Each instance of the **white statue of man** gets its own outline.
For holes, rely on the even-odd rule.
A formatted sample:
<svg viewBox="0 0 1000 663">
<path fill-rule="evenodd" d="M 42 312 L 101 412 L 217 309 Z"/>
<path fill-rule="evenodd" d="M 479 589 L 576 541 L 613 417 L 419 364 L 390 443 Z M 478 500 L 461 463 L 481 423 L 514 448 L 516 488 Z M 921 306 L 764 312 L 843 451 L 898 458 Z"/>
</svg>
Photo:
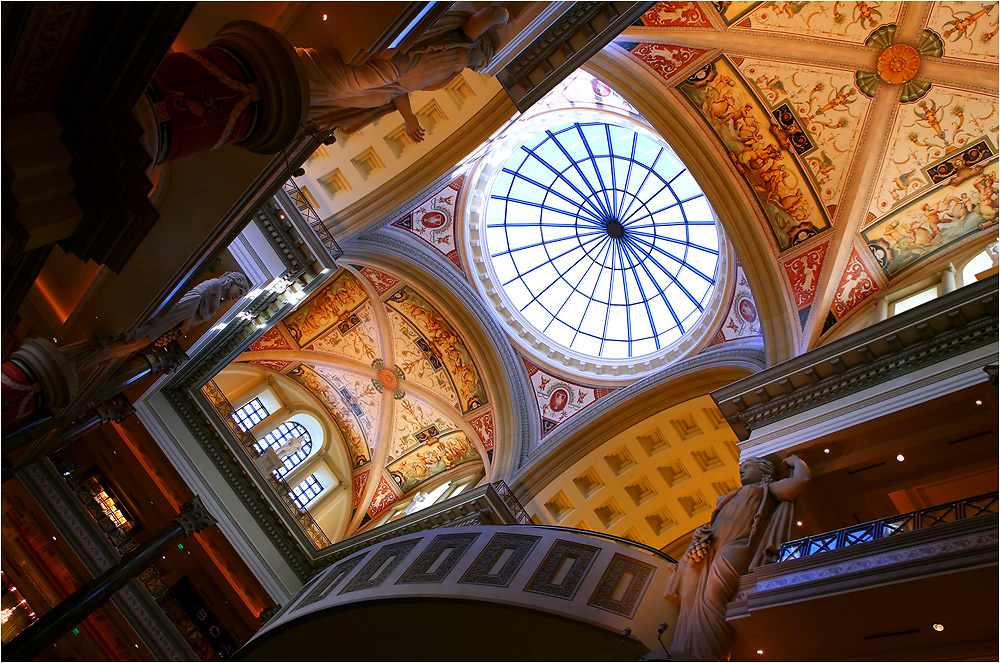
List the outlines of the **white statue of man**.
<svg viewBox="0 0 1000 663">
<path fill-rule="evenodd" d="M 428 496 L 427 492 L 418 491 L 414 496 L 409 506 L 405 509 L 404 514 L 409 515 L 418 511 L 424 508 L 424 502 L 427 500 Z"/>
<path fill-rule="evenodd" d="M 298 436 L 289 440 L 275 449 L 275 453 L 283 462 L 295 454 L 298 453 L 304 449 L 307 442 L 305 436 Z"/>
</svg>

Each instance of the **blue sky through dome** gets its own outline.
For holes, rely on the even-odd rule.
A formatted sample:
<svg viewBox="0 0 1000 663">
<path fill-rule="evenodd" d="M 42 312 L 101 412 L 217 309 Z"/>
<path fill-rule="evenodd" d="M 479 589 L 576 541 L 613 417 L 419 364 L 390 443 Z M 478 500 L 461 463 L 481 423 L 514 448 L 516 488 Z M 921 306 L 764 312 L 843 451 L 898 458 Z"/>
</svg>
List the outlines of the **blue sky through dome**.
<svg viewBox="0 0 1000 663">
<path fill-rule="evenodd" d="M 665 145 L 633 129 L 604 122 L 576 122 L 541 131 L 525 143 L 508 159 L 493 184 L 486 219 L 486 240 L 495 274 L 508 299 L 532 327 L 558 345 L 582 354 L 610 360 L 645 356 L 666 348 L 698 321 L 713 290 L 720 248 L 714 219 L 705 196 L 684 166 Z"/>
</svg>

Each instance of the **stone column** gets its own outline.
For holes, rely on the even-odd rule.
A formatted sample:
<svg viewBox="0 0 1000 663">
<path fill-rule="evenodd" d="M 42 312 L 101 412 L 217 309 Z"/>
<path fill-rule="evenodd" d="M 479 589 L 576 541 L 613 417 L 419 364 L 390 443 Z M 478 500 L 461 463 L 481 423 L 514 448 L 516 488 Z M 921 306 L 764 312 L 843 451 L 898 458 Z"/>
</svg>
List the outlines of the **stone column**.
<svg viewBox="0 0 1000 663">
<path fill-rule="evenodd" d="M 957 271 L 953 263 L 949 263 L 948 267 L 941 273 L 941 287 L 939 296 L 942 296 L 957 289 L 957 285 L 956 281 Z"/>
<path fill-rule="evenodd" d="M 26 417 L 32 413 L 43 414 L 39 407 L 64 407 L 78 390 L 79 381 L 71 359 L 54 344 L 44 339 L 27 339 L 3 366 L 3 416 L 5 423 L 3 438 L 3 455 L 7 454 L 59 427 L 68 423 L 68 417 L 78 418 L 71 413 L 55 417 L 51 411 L 45 410 L 44 416 Z M 136 381 L 154 372 L 171 373 L 187 356 L 175 343 L 165 347 L 149 346 L 140 350 L 127 360 L 103 385 L 91 402 L 108 400 Z"/>
<path fill-rule="evenodd" d="M 31 414 L 40 407 L 64 407 L 80 385 L 75 370 L 69 359 L 63 355 L 55 344 L 45 339 L 34 338 L 25 340 L 2 367 L 3 378 L 2 387 L 2 415 L 5 422 L 10 422 Z"/>
<path fill-rule="evenodd" d="M 234 21 L 224 26 L 204 49 L 168 54 L 158 68 L 135 112 L 145 131 L 144 142 L 154 155 L 154 165 L 233 144 L 261 154 L 278 152 L 290 143 L 305 122 L 309 101 L 309 90 L 305 71 L 294 50 L 281 34 L 271 28 L 248 21 Z"/>
<path fill-rule="evenodd" d="M 5 646 L 4 657 L 13 660 L 32 660 L 65 633 L 92 613 L 132 579 L 140 574 L 171 545 L 185 536 L 216 524 L 215 520 L 197 496 L 181 507 L 179 515 L 167 526 L 153 536 L 149 541 L 122 558 L 120 562 L 83 586 L 52 609 Z"/>
<path fill-rule="evenodd" d="M 98 427 L 110 422 L 120 423 L 136 411 L 124 397 L 120 395 L 95 407 L 76 419 L 56 434 L 36 448 L 30 449 L 13 464 L 5 464 L 2 469 L 2 481 L 6 481 L 14 476 L 18 470 L 43 457 L 51 454 Z M 8 442 L 4 440 L 4 456 L 29 442 L 30 439 L 8 450 Z"/>
</svg>

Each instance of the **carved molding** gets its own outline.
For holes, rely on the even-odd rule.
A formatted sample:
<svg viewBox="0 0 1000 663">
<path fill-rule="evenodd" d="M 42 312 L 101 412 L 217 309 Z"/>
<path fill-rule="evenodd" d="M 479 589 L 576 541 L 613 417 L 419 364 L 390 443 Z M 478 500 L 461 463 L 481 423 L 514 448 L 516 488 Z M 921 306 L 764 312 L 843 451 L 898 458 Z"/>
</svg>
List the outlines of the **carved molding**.
<svg viewBox="0 0 1000 663">
<path fill-rule="evenodd" d="M 803 558 L 761 567 L 742 577 L 735 598 L 727 605 L 727 618 L 743 616 L 754 610 L 796 601 L 805 601 L 849 591 L 863 591 L 874 585 L 905 581 L 931 574 L 944 573 L 997 563 L 998 519 L 997 514 L 989 514 L 893 536 Z"/>
<path fill-rule="evenodd" d="M 255 520 L 296 574 L 303 581 L 309 578 L 317 568 L 302 542 L 298 539 L 237 458 L 218 430 L 212 425 L 208 417 L 197 404 L 191 394 L 179 389 L 165 390 L 165 395 L 175 411 L 184 421 L 188 430 L 208 455 Z"/>
<path fill-rule="evenodd" d="M 741 441 L 747 441 L 752 431 L 939 363 L 996 342 L 1000 328 L 997 311 L 997 276 L 955 291 L 917 308 L 715 391 L 711 394 Z"/>
<path fill-rule="evenodd" d="M 524 112 L 553 88 L 567 75 L 580 66 L 609 43 L 621 32 L 656 3 L 650 2 L 577 2 L 552 25 L 514 58 L 496 76 L 520 112 Z M 584 44 L 583 48 L 574 48 L 574 44 Z"/>
</svg>

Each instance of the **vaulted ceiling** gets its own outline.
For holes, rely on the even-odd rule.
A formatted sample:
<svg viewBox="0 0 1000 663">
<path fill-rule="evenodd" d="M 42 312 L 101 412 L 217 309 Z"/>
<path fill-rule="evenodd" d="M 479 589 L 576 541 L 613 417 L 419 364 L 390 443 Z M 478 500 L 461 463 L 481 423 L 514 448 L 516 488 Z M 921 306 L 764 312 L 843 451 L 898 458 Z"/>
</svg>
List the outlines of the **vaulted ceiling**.
<svg viewBox="0 0 1000 663">
<path fill-rule="evenodd" d="M 704 188 L 733 243 L 738 257 L 727 310 L 702 354 L 725 344 L 763 342 L 771 363 L 805 351 L 870 322 L 879 297 L 936 274 L 954 260 L 996 238 L 997 195 L 997 3 L 735 2 L 660 2 L 586 66 L 646 115 L 675 147 Z M 570 418 L 593 420 L 597 402 L 624 386 L 574 380 L 525 356 L 497 371 L 501 362 L 468 311 L 454 303 L 475 293 L 460 203 L 468 195 L 469 154 L 515 113 L 494 81 L 467 71 L 444 91 L 417 94 L 429 138 L 417 146 L 400 134 L 401 119 L 393 115 L 314 154 L 299 182 L 346 250 L 341 269 L 327 286 L 254 344 L 238 359 L 287 375 L 311 390 L 341 432 L 353 463 L 351 532 L 385 512 L 391 505 L 446 474 L 475 467 L 492 477 L 494 452 L 512 454 L 517 416 L 532 441 L 528 456 L 565 440 L 552 432 Z M 377 243 L 398 248 L 392 258 L 370 260 Z M 416 278 L 408 255 L 424 262 Z M 522 448 L 520 462 L 502 467 L 521 470 L 527 456 Z M 467 293 L 447 301 L 442 291 Z"/>
<path fill-rule="evenodd" d="M 783 282 L 754 285 L 780 289 L 798 313 L 802 328 L 799 352 L 837 335 L 836 328 L 890 290 L 944 268 L 957 252 L 996 234 L 998 9 L 995 2 L 660 2 L 617 39 L 616 45 L 658 78 L 661 94 L 695 120 L 705 144 L 705 158 L 723 160 L 731 180 L 752 203 L 756 218 L 723 222 L 751 224 L 770 251 L 770 256 L 740 256 L 745 260 L 774 259 Z"/>
<path fill-rule="evenodd" d="M 491 398 L 478 361 L 459 330 L 420 289 L 376 268 L 346 264 L 326 286 L 249 347 L 237 360 L 288 376 L 309 390 L 330 417 L 346 445 L 352 463 L 352 515 L 348 533 L 378 517 L 398 499 L 446 473 L 489 472 L 494 447 Z"/>
</svg>

